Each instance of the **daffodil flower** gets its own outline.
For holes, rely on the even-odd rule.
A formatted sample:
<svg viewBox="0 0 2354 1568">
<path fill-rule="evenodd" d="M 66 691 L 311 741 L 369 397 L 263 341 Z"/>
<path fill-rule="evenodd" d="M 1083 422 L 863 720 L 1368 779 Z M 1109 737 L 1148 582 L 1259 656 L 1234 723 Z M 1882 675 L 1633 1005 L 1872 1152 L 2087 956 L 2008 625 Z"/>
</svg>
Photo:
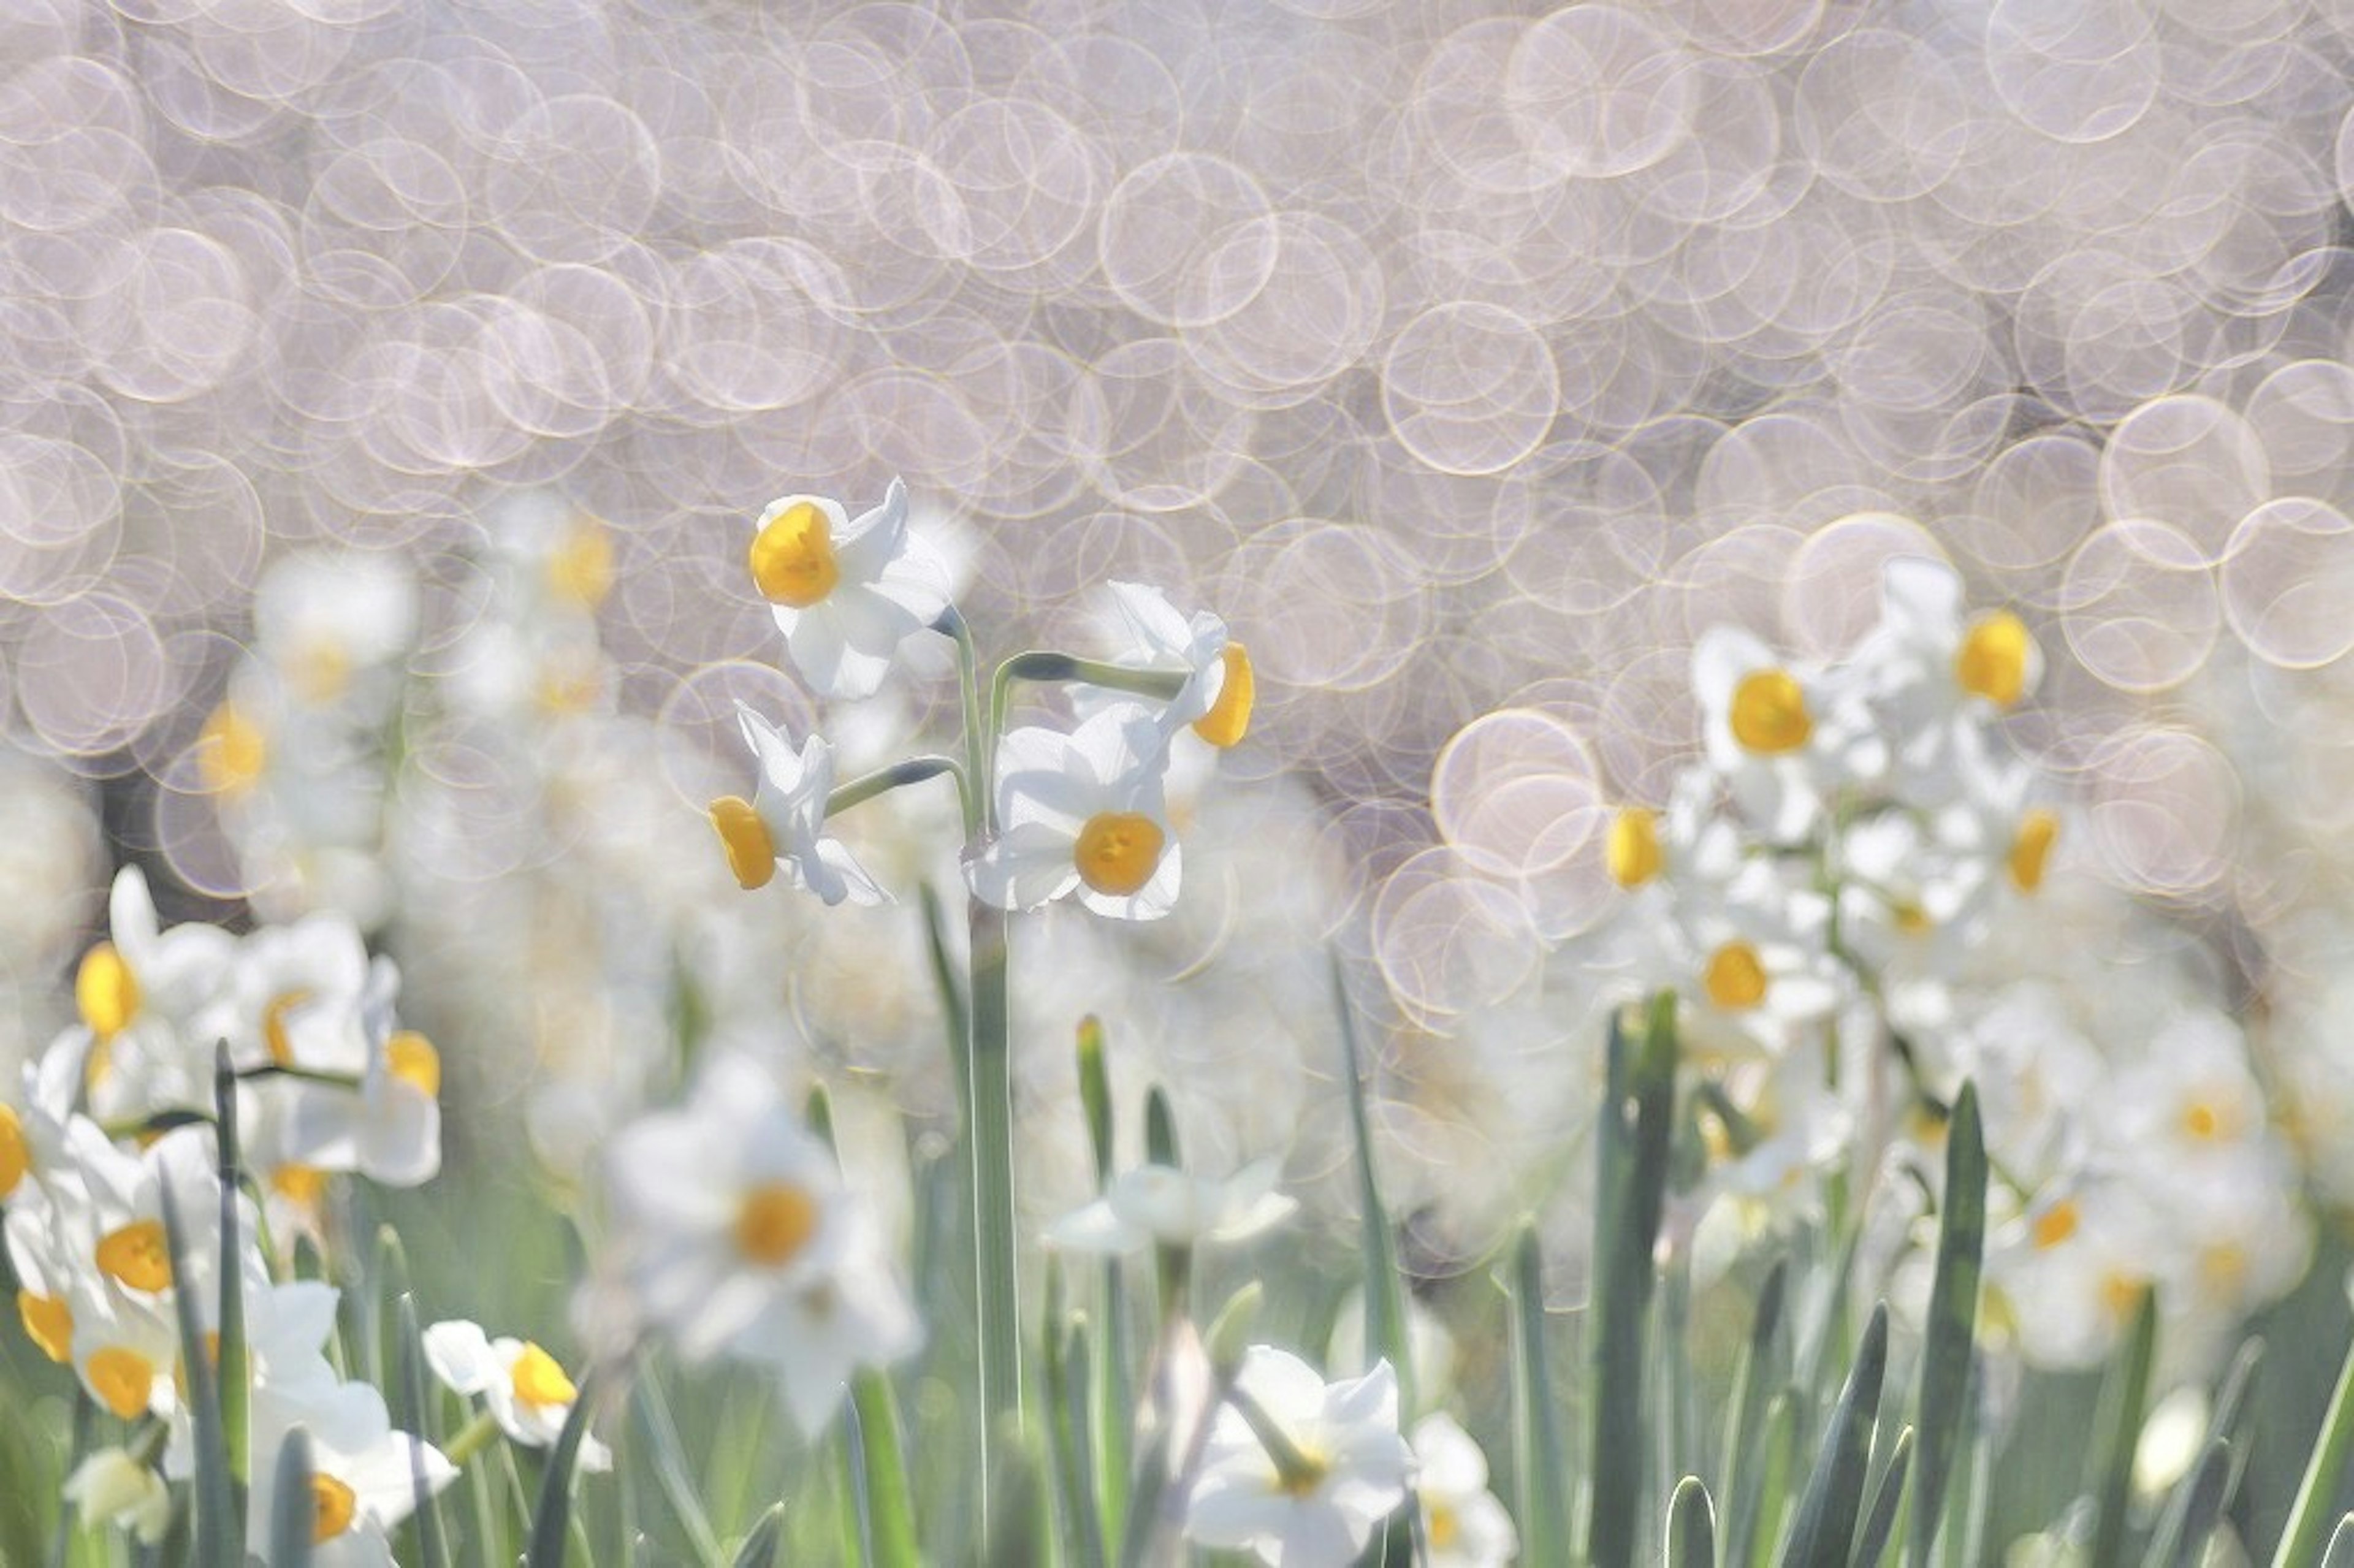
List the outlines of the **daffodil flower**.
<svg viewBox="0 0 2354 1568">
<path fill-rule="evenodd" d="M 1885 770 L 1886 747 L 1852 684 L 1812 668 L 1778 660 L 1755 636 L 1734 627 L 1715 627 L 1703 633 L 1693 647 L 1693 685 L 1702 711 L 1704 746 L 1710 764 L 1724 781 L 1741 815 L 1769 842 L 1787 845 L 1802 840 L 1820 820 L 1829 797 L 1842 787 L 1873 780 Z"/>
<path fill-rule="evenodd" d="M 1277 1160 L 1262 1160 L 1225 1179 L 1200 1177 L 1172 1167 L 1150 1164 L 1117 1174 L 1101 1197 L 1057 1221 L 1046 1233 L 1049 1244 L 1069 1251 L 1103 1254 L 1135 1253 L 1151 1245 L 1191 1245 L 1205 1242 L 1231 1244 L 1258 1235 L 1288 1217 L 1298 1207 L 1296 1201 L 1273 1190 L 1279 1170 Z"/>
<path fill-rule="evenodd" d="M 754 587 L 770 605 L 796 668 L 819 694 L 838 699 L 863 699 L 879 689 L 904 639 L 938 620 L 950 603 L 949 572 L 942 556 L 907 529 L 908 497 L 903 482 L 894 478 L 881 504 L 852 519 L 833 499 L 808 494 L 788 494 L 770 503 L 757 521 L 748 559 Z"/>
<path fill-rule="evenodd" d="M 521 1446 L 550 1447 L 557 1439 L 579 1392 L 559 1362 L 538 1344 L 504 1336 L 493 1340 L 477 1323 L 461 1319 L 438 1322 L 426 1329 L 421 1335 L 424 1356 L 439 1381 L 459 1394 L 480 1397 L 500 1431 Z M 610 1452 L 592 1436 L 583 1435 L 578 1459 L 583 1468 L 599 1472 L 611 1467 Z"/>
<path fill-rule="evenodd" d="M 2042 673 L 2042 655 L 2029 628 L 2014 611 L 1996 609 L 1965 620 L 1962 581 L 1950 566 L 1915 556 L 1890 560 L 1883 574 L 1882 622 L 1854 656 L 1892 745 L 1893 761 L 1907 797 L 1931 805 L 1951 798 L 1956 783 L 1953 756 L 1984 721 L 2010 709 L 2036 689 Z"/>
<path fill-rule="evenodd" d="M 1000 908 L 1027 910 L 1074 893 L 1095 913 L 1125 919 L 1159 919 L 1172 909 L 1181 879 L 1181 853 L 1168 823 L 1163 797 L 1164 748 L 1155 715 L 1137 704 L 1120 704 L 1103 709 L 1068 734 L 1041 727 L 1017 728 L 1001 741 L 996 773 L 999 834 L 967 863 L 968 880 L 977 897 Z"/>
<path fill-rule="evenodd" d="M 117 1446 L 96 1450 L 78 1465 L 62 1487 L 65 1499 L 74 1505 L 85 1530 L 104 1523 L 130 1528 L 139 1541 L 150 1546 L 162 1542 L 173 1517 L 173 1500 L 165 1482 L 153 1468 Z"/>
<path fill-rule="evenodd" d="M 1247 733 L 1256 694 L 1255 673 L 1244 644 L 1232 639 L 1225 622 L 1210 611 L 1198 611 L 1189 619 L 1181 615 L 1158 588 L 1114 580 L 1108 584 L 1115 617 L 1128 645 L 1110 661 L 1120 667 L 1182 674 L 1184 683 L 1161 713 L 1162 728 L 1170 734 L 1186 728 L 1213 746 L 1225 747 L 1238 744 Z"/>
<path fill-rule="evenodd" d="M 1248 1551 L 1271 1568 L 1340 1568 L 1357 1560 L 1382 1521 L 1406 1500 L 1415 1459 L 1400 1430 L 1395 1374 L 1385 1360 L 1363 1377 L 1331 1384 L 1298 1357 L 1266 1346 L 1253 1346 L 1236 1375 L 1234 1396 L 1221 1407 L 1204 1447 L 1199 1473 L 1186 1500 L 1185 1533 L 1202 1546 Z"/>
<path fill-rule="evenodd" d="M 1423 1537 L 1431 1568 L 1501 1568 L 1518 1556 L 1519 1542 L 1511 1516 L 1489 1489 L 1489 1464 L 1478 1443 L 1450 1416 L 1435 1413 L 1417 1421 L 1411 1438 L 1416 1466 L 1416 1490 L 1422 1516 Z"/>
<path fill-rule="evenodd" d="M 832 906 L 847 901 L 863 906 L 888 902 L 890 897 L 840 841 L 822 832 L 833 776 L 832 754 L 823 736 L 811 733 L 797 755 L 780 731 L 739 702 L 737 712 L 742 734 L 758 759 L 761 776 L 751 802 L 732 795 L 713 801 L 708 812 L 738 884 L 748 891 L 765 885 L 781 866 L 790 885 L 808 889 Z"/>
</svg>

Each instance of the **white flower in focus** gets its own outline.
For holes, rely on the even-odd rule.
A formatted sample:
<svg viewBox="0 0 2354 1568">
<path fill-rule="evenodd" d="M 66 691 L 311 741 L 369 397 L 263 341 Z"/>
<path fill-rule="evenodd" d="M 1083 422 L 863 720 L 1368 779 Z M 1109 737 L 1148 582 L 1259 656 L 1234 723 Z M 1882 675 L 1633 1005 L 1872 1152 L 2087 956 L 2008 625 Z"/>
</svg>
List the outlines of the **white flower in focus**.
<svg viewBox="0 0 2354 1568">
<path fill-rule="evenodd" d="M 425 1358 L 440 1383 L 461 1395 L 480 1396 L 503 1433 L 523 1446 L 549 1447 L 557 1442 L 579 1391 L 554 1357 L 535 1343 L 504 1336 L 492 1340 L 477 1324 L 464 1320 L 449 1320 L 429 1325 L 421 1335 Z M 601 1471 L 610 1468 L 611 1453 L 593 1436 L 583 1435 L 578 1461 L 584 1469 Z"/>
<path fill-rule="evenodd" d="M 748 891 L 765 885 L 781 865 L 790 885 L 813 892 L 831 907 L 846 901 L 864 906 L 888 902 L 890 897 L 840 841 L 823 833 L 823 824 L 833 778 L 832 754 L 823 736 L 811 733 L 797 755 L 779 730 L 739 702 L 737 711 L 740 729 L 759 764 L 760 777 L 752 802 L 730 795 L 713 801 L 708 812 L 738 884 Z"/>
<path fill-rule="evenodd" d="M 1273 1190 L 1279 1172 L 1278 1161 L 1264 1159 L 1225 1179 L 1200 1177 L 1169 1166 L 1149 1164 L 1116 1174 L 1102 1196 L 1055 1223 L 1045 1235 L 1051 1245 L 1070 1251 L 1100 1254 L 1130 1253 L 1152 1245 L 1173 1245 L 1238 1242 L 1257 1235 L 1288 1217 L 1298 1207 L 1296 1201 Z"/>
<path fill-rule="evenodd" d="M 1246 736 L 1255 701 L 1255 674 L 1244 644 L 1232 639 L 1225 620 L 1209 611 L 1198 611 L 1189 620 L 1180 615 L 1158 588 L 1114 580 L 1108 584 L 1117 620 L 1128 644 L 1111 662 L 1124 667 L 1182 674 L 1185 683 L 1161 715 L 1164 733 L 1188 726 L 1207 743 L 1222 748 L 1238 744 Z"/>
<path fill-rule="evenodd" d="M 904 1291 L 887 1266 L 869 1213 L 843 1186 L 832 1151 L 803 1125 L 767 1072 L 746 1058 L 724 1055 L 705 1068 L 685 1109 L 652 1113 L 621 1130 L 610 1142 L 606 1176 L 617 1223 L 614 1296 L 644 1323 L 670 1333 L 690 1361 L 719 1352 L 777 1366 L 785 1373 L 785 1395 L 805 1432 L 814 1433 L 832 1416 L 851 1371 L 899 1359 L 916 1349 L 921 1335 Z M 583 1304 L 593 1313 L 608 1303 L 594 1293 Z"/>
<path fill-rule="evenodd" d="M 92 1453 L 77 1467 L 62 1486 L 64 1499 L 74 1505 L 85 1530 L 109 1524 L 130 1528 L 141 1542 L 153 1546 L 161 1542 L 169 1528 L 174 1510 L 168 1487 L 161 1476 L 121 1447 L 108 1446 Z"/>
<path fill-rule="evenodd" d="M 839 699 L 862 699 L 878 691 L 904 639 L 938 620 L 949 604 L 949 575 L 945 559 L 929 545 L 908 532 L 907 488 L 895 477 L 882 504 L 853 519 L 831 498 L 795 493 L 772 501 L 758 518 L 748 557 L 754 586 L 772 609 L 795 666 L 818 694 Z"/>
<path fill-rule="evenodd" d="M 1721 625 L 1702 633 L 1693 648 L 1693 686 L 1702 708 L 1706 755 L 1753 829 L 1774 843 L 1793 843 L 1805 838 L 1819 821 L 1830 794 L 1844 786 L 1871 781 L 1885 769 L 1886 748 L 1855 692 L 1823 673 L 1781 662 L 1752 633 Z"/>
<path fill-rule="evenodd" d="M 1235 1393 L 1280 1435 L 1288 1453 L 1278 1458 L 1232 1399 L 1219 1409 L 1186 1504 L 1186 1535 L 1201 1545 L 1249 1551 L 1272 1568 L 1341 1568 L 1356 1560 L 1383 1521 L 1406 1501 L 1415 1459 L 1399 1430 L 1395 1374 L 1385 1361 L 1362 1378 L 1329 1384 L 1299 1358 L 1267 1346 L 1253 1346 L 1235 1378 Z"/>
<path fill-rule="evenodd" d="M 1489 1467 L 1481 1447 L 1449 1415 L 1435 1414 L 1423 1417 L 1413 1431 L 1412 1446 L 1417 1467 L 1416 1482 L 1430 1568 L 1497 1568 L 1517 1558 L 1519 1542 L 1510 1515 L 1488 1488 Z"/>
<path fill-rule="evenodd" d="M 996 766 L 999 834 L 966 868 L 974 895 L 998 907 L 1027 911 L 1075 892 L 1090 910 L 1108 917 L 1158 919 L 1173 908 L 1181 876 L 1181 853 L 1171 833 L 1163 799 L 1164 738 L 1150 711 L 1134 704 L 1119 704 L 1096 714 L 1069 734 L 1036 726 L 1013 729 L 1001 741 Z"/>
</svg>

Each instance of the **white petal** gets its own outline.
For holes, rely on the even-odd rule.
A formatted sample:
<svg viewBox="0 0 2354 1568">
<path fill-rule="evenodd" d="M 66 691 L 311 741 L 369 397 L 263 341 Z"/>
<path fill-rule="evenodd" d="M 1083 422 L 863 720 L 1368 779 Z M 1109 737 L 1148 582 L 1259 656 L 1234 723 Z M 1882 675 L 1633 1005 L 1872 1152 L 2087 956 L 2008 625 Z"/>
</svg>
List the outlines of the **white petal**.
<svg viewBox="0 0 2354 1568">
<path fill-rule="evenodd" d="M 427 1362 L 444 1385 L 461 1394 L 479 1393 L 502 1373 L 485 1333 L 478 1324 L 466 1320 L 451 1320 L 433 1323 L 420 1336 Z"/>
</svg>

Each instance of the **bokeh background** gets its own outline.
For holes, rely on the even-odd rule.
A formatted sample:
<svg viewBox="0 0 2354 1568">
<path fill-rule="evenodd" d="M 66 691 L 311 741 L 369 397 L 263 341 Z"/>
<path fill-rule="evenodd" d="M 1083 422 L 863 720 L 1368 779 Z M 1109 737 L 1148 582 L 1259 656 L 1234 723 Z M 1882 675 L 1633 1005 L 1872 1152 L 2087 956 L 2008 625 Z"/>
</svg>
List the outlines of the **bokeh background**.
<svg viewBox="0 0 2354 1568">
<path fill-rule="evenodd" d="M 1299 1144 L 1342 1187 L 1321 948 L 1338 938 L 1374 985 L 1403 1187 L 1476 1188 L 1522 1121 L 1560 1111 L 1485 1088 L 1450 1044 L 1614 906 L 1593 834 L 1618 801 L 1658 801 L 1693 747 L 1690 641 L 1729 620 L 1809 658 L 1839 655 L 1872 624 L 1887 558 L 1933 554 L 2031 624 L 2050 668 L 2013 738 L 2049 762 L 2082 814 L 2063 854 L 2147 916 L 2092 937 L 2113 959 L 2190 965 L 2243 1013 L 2274 1107 L 2330 1213 L 2354 1195 L 2354 683 L 2353 6 L 2343 0 L 1678 0 L 1533 11 L 1447 0 L 801 5 L 316 0 L 5 0 L 0 44 L 0 1063 L 29 1055 L 70 1014 L 67 983 L 117 861 L 146 865 L 169 918 L 351 913 L 404 961 L 408 1011 L 451 1044 L 453 1162 L 524 1150 L 562 1181 L 620 1116 L 673 1084 L 680 1033 L 782 1037 L 944 1117 L 928 993 L 920 927 L 733 904 L 698 814 L 744 768 L 728 715 L 737 697 L 872 757 L 953 709 L 937 662 L 875 715 L 826 715 L 798 685 L 741 567 L 750 520 L 772 495 L 806 489 L 869 505 L 895 474 L 962 562 L 966 614 L 997 649 L 1087 641 L 1096 585 L 1134 578 L 1224 614 L 1257 662 L 1261 716 L 1214 793 L 1193 910 L 1112 959 L 1104 933 L 1062 921 L 1031 962 L 1058 1009 L 1128 1010 L 1219 1156 Z M 869 834 L 904 879 L 953 874 L 951 813 L 906 802 Z M 1035 1112 L 1064 1161 L 1034 1190 L 1043 1208 L 1083 1186 L 1073 1119 Z M 1475 1225 L 1432 1230 L 1434 1267 L 1478 1251 Z M 1038 1067 L 1028 1104 L 1068 1104 L 1068 1065 Z M 1135 1006 L 1139 961 L 1178 999 Z"/>
</svg>

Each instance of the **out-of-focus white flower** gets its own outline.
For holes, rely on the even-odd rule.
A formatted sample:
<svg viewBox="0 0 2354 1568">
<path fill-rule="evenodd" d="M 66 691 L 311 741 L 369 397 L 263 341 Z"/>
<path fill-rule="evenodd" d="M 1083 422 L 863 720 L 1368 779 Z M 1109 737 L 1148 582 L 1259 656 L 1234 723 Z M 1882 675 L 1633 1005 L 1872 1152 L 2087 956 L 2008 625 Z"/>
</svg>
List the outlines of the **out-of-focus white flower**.
<svg viewBox="0 0 2354 1568">
<path fill-rule="evenodd" d="M 1693 647 L 1693 685 L 1702 711 L 1705 754 L 1755 832 L 1776 844 L 1803 840 L 1819 821 L 1831 791 L 1876 778 L 1885 768 L 1886 747 L 1856 692 L 1819 670 L 1778 661 L 1758 638 L 1736 628 L 1715 627 L 1703 633 Z"/>
<path fill-rule="evenodd" d="M 839 840 L 824 834 L 823 824 L 833 778 L 832 752 L 823 737 L 812 732 L 797 755 L 779 730 L 739 702 L 737 712 L 743 736 L 759 763 L 760 778 L 752 802 L 732 795 L 715 800 L 708 810 L 738 884 L 748 891 L 765 885 L 781 866 L 790 885 L 806 888 L 832 906 L 847 901 L 863 906 L 888 902 L 889 896 Z"/>
<path fill-rule="evenodd" d="M 1003 736 L 996 761 L 999 834 L 966 867 L 975 895 L 1001 908 L 1028 910 L 1075 892 L 1090 910 L 1108 916 L 1141 920 L 1161 918 L 1173 907 L 1181 878 L 1181 853 L 1168 823 L 1163 796 L 1164 738 L 1149 709 L 1122 703 L 1101 711 L 1067 734 L 1042 727 L 1020 727 Z"/>
<path fill-rule="evenodd" d="M 536 1343 L 504 1336 L 491 1340 L 478 1324 L 465 1320 L 449 1320 L 429 1325 L 421 1335 L 425 1358 L 438 1378 L 452 1391 L 466 1396 L 480 1395 L 503 1433 L 524 1446 L 548 1447 L 557 1441 L 579 1392 L 558 1361 Z M 578 1460 L 583 1468 L 599 1471 L 610 1468 L 610 1451 L 591 1436 L 583 1435 Z"/>
<path fill-rule="evenodd" d="M 1235 1394 L 1220 1409 L 1204 1449 L 1201 1469 L 1186 1502 L 1186 1533 L 1199 1544 L 1249 1551 L 1272 1568 L 1339 1568 L 1356 1560 L 1382 1521 L 1406 1501 L 1415 1458 L 1399 1429 L 1395 1374 L 1385 1361 L 1362 1378 L 1329 1384 L 1299 1357 L 1265 1346 L 1253 1346 L 1235 1378 Z M 1245 1399 L 1274 1433 L 1264 1437 L 1238 1405 Z"/>
<path fill-rule="evenodd" d="M 904 639 L 937 620 L 949 606 L 950 590 L 947 563 L 934 548 L 907 529 L 908 499 L 904 484 L 895 477 L 881 504 L 850 520 L 839 502 L 821 496 L 792 493 L 771 502 L 757 522 L 748 558 L 753 583 L 772 609 L 795 666 L 812 688 L 824 696 L 854 700 L 872 695 L 881 685 Z"/>
<path fill-rule="evenodd" d="M 1416 1489 L 1422 1513 L 1423 1537 L 1432 1568 L 1498 1568 L 1518 1557 L 1517 1531 L 1502 1505 L 1488 1489 L 1489 1468 L 1483 1451 L 1461 1426 L 1445 1414 L 1432 1414 L 1416 1422 L 1411 1444 L 1416 1466 Z"/>
<path fill-rule="evenodd" d="M 1244 645 L 1231 638 L 1225 621 L 1210 611 L 1198 611 L 1189 620 L 1180 615 L 1159 588 L 1114 580 L 1108 584 L 1117 621 L 1127 643 L 1111 661 L 1124 667 L 1183 674 L 1185 683 L 1161 713 L 1161 725 L 1167 733 L 1186 727 L 1215 747 L 1237 745 L 1246 736 L 1255 701 L 1255 674 Z"/>
<path fill-rule="evenodd" d="M 111 1524 L 130 1528 L 142 1542 L 152 1545 L 160 1542 L 169 1527 L 174 1510 L 168 1488 L 162 1476 L 119 1446 L 98 1449 L 83 1460 L 63 1484 L 64 1498 L 75 1506 L 85 1529 Z"/>
<path fill-rule="evenodd" d="M 126 866 L 117 873 L 109 898 L 110 938 L 87 950 L 76 973 L 76 1011 L 89 1037 L 83 1073 L 92 1114 L 109 1119 L 132 1119 L 166 1109 L 209 1109 L 212 1100 L 213 1051 L 195 1019 L 207 1001 L 221 989 L 232 967 L 238 943 L 227 931 L 194 922 L 163 930 L 145 878 L 136 866 Z"/>
<path fill-rule="evenodd" d="M 1948 565 L 1924 558 L 1903 556 L 1888 562 L 1882 582 L 1882 620 L 1853 658 L 1891 736 L 1893 768 L 1906 796 L 1925 804 L 1950 799 L 1955 784 L 1951 761 L 1955 747 L 1976 725 L 2014 705 L 2036 688 L 2043 667 L 2041 652 L 2025 623 L 2008 609 L 1988 611 L 1964 621 L 1962 580 Z"/>
<path fill-rule="evenodd" d="M 719 1351 L 779 1367 L 787 1400 L 804 1432 L 817 1432 L 838 1406 L 847 1376 L 857 1367 L 884 1364 L 913 1351 L 921 1337 L 911 1306 L 885 1261 L 869 1215 L 843 1186 L 832 1153 L 785 1104 L 771 1075 L 745 1058 L 725 1055 L 705 1068 L 685 1109 L 653 1113 L 623 1129 L 611 1142 L 606 1175 L 619 1224 L 614 1256 L 621 1308 L 674 1337 L 684 1356 L 696 1361 Z M 590 1298 L 591 1310 L 610 1300 Z"/>
<path fill-rule="evenodd" d="M 1263 1159 L 1224 1179 L 1201 1177 L 1172 1167 L 1149 1163 L 1117 1174 L 1101 1197 L 1055 1222 L 1047 1231 L 1048 1243 L 1066 1250 L 1104 1254 L 1134 1252 L 1151 1245 L 1180 1245 L 1235 1243 L 1257 1235 L 1286 1219 L 1299 1207 L 1295 1200 L 1273 1190 L 1279 1172 L 1278 1161 Z"/>
<path fill-rule="evenodd" d="M 2093 1366 L 2111 1351 L 2130 1319 L 2141 1292 L 2155 1284 L 2155 1265 L 2168 1255 L 2162 1224 L 2130 1185 L 2104 1173 L 2078 1171 L 2050 1184 L 2022 1209 L 1999 1220 L 1990 1212 L 1986 1275 L 1997 1324 L 2010 1330 L 2030 1363 L 2046 1367 Z"/>
<path fill-rule="evenodd" d="M 250 1160 L 273 1192 L 300 1205 L 315 1202 L 321 1178 L 327 1172 L 356 1171 L 390 1186 L 417 1186 L 431 1179 L 440 1168 L 440 1054 L 428 1037 L 397 1026 L 392 1005 L 399 986 L 398 968 L 381 955 L 371 962 L 359 1009 L 361 1057 L 302 1062 L 302 1065 L 357 1078 L 353 1088 L 296 1078 L 260 1084 Z M 338 1049 L 348 1049 L 352 1037 L 339 1030 L 328 1037 Z"/>
<path fill-rule="evenodd" d="M 285 556 L 266 570 L 254 593 L 255 652 L 283 689 L 300 705 L 324 707 L 350 696 L 390 694 L 367 691 L 365 677 L 401 657 L 414 640 L 419 618 L 415 577 L 397 556 L 342 550 L 311 550 Z"/>
</svg>

